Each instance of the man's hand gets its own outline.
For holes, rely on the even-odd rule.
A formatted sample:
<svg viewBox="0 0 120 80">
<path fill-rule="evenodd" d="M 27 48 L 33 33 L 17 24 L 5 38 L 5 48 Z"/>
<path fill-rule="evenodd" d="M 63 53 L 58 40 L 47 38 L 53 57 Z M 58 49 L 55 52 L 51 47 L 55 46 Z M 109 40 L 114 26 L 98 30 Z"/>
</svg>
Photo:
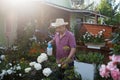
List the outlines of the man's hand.
<svg viewBox="0 0 120 80">
<path fill-rule="evenodd" d="M 68 59 L 68 58 L 64 60 L 61 64 L 62 69 L 63 68 L 65 68 L 69 65 L 67 64 L 70 63 L 71 59 Z"/>
<path fill-rule="evenodd" d="M 52 40 L 48 42 L 48 44 L 52 44 L 53 42 L 53 40 Z"/>
</svg>

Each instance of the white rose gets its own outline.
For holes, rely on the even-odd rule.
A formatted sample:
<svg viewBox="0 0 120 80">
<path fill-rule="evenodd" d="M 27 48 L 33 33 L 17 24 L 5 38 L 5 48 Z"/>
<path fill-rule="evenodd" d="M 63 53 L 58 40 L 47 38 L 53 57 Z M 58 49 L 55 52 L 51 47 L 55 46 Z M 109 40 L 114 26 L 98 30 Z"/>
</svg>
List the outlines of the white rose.
<svg viewBox="0 0 120 80">
<path fill-rule="evenodd" d="M 61 67 L 61 64 L 58 64 L 58 67 Z"/>
<path fill-rule="evenodd" d="M 22 76 L 21 72 L 20 74 L 19 72 L 19 76 Z"/>
<path fill-rule="evenodd" d="M 12 66 L 12 63 L 9 63 L 10 66 Z"/>
<path fill-rule="evenodd" d="M 1 55 L 0 58 L 2 60 L 6 59 L 5 58 L 5 55 Z"/>
<path fill-rule="evenodd" d="M 8 72 L 6 70 L 2 70 L 2 73 L 0 74 L 4 75 Z"/>
<path fill-rule="evenodd" d="M 48 57 L 46 53 L 42 53 L 40 54 L 42 55 L 38 56 L 37 61 L 39 63 L 41 63 L 47 60 L 48 58 Z"/>
<path fill-rule="evenodd" d="M 12 74 L 13 72 L 14 71 L 10 69 L 8 70 L 7 71 L 8 74 Z"/>
<path fill-rule="evenodd" d="M 37 70 L 41 70 L 42 68 L 41 64 L 37 63 L 35 65 L 34 63 L 34 68 Z"/>
<path fill-rule="evenodd" d="M 17 70 L 21 70 L 21 66 L 17 66 L 16 68 Z"/>
<path fill-rule="evenodd" d="M 44 76 L 48 77 L 52 72 L 53 71 L 49 68 L 44 68 L 43 71 Z"/>
<path fill-rule="evenodd" d="M 33 66 L 37 63 L 35 62 L 30 62 L 29 65 L 31 66 Z"/>
<path fill-rule="evenodd" d="M 27 67 L 29 68 L 25 68 L 25 73 L 29 73 L 31 71 L 31 67 Z"/>
<path fill-rule="evenodd" d="M 0 75 L 0 80 L 4 78 L 4 75 L 8 74 L 7 73 L 7 71 L 6 70 L 2 70 L 2 73 Z"/>
</svg>

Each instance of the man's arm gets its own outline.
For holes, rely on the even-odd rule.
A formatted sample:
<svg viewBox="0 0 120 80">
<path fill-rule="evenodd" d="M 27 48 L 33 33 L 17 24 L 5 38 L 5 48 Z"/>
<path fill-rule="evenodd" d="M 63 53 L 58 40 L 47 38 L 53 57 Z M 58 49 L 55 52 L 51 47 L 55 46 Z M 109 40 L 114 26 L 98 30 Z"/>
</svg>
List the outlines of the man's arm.
<svg viewBox="0 0 120 80">
<path fill-rule="evenodd" d="M 76 48 L 71 48 L 71 50 L 69 56 L 66 58 L 69 60 L 73 57 L 76 51 Z"/>
<path fill-rule="evenodd" d="M 47 43 L 49 44 L 50 43 L 51 44 L 55 41 L 51 40 Z"/>
<path fill-rule="evenodd" d="M 66 61 L 63 61 L 61 65 L 62 65 L 62 69 L 63 68 L 67 66 L 70 61 L 71 63 L 71 59 L 74 55 L 76 51 L 76 48 L 71 48 L 71 50 L 69 56 L 64 60 Z"/>
</svg>

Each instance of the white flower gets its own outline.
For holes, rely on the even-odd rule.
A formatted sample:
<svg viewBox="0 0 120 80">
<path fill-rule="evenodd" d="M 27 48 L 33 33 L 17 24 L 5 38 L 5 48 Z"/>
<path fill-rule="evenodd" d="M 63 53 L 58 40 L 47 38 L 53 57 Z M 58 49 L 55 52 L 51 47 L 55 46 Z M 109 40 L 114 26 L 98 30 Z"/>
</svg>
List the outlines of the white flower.
<svg viewBox="0 0 120 80">
<path fill-rule="evenodd" d="M 17 70 L 21 70 L 21 66 L 17 66 L 16 69 Z"/>
<path fill-rule="evenodd" d="M 37 39 L 35 35 L 34 34 L 32 38 L 29 38 L 30 41 L 35 40 L 36 42 Z"/>
<path fill-rule="evenodd" d="M 61 67 L 61 64 L 58 64 L 58 67 Z"/>
<path fill-rule="evenodd" d="M 31 66 L 33 66 L 37 63 L 35 62 L 30 62 L 29 65 Z"/>
<path fill-rule="evenodd" d="M 16 65 L 14 65 L 13 68 L 14 71 L 16 69 Z"/>
<path fill-rule="evenodd" d="M 89 32 L 86 32 L 87 35 Z"/>
<path fill-rule="evenodd" d="M 41 64 L 37 63 L 35 65 L 34 63 L 34 68 L 37 70 L 41 70 L 42 68 Z"/>
<path fill-rule="evenodd" d="M 101 34 L 103 34 L 103 31 L 98 32 Z"/>
<path fill-rule="evenodd" d="M 22 76 L 21 72 L 20 74 L 19 72 L 19 76 Z"/>
<path fill-rule="evenodd" d="M 27 67 L 29 68 L 25 68 L 25 73 L 29 73 L 31 71 L 31 67 Z"/>
<path fill-rule="evenodd" d="M 17 46 L 13 46 L 13 50 L 17 50 Z"/>
<path fill-rule="evenodd" d="M 6 70 L 2 70 L 2 73 L 0 74 L 4 75 L 8 72 Z"/>
<path fill-rule="evenodd" d="M 42 55 L 38 56 L 37 61 L 39 63 L 41 63 L 47 60 L 48 58 L 48 57 L 46 53 L 42 53 L 40 54 Z"/>
<path fill-rule="evenodd" d="M 2 60 L 6 59 L 5 58 L 5 55 L 1 55 L 0 58 Z"/>
<path fill-rule="evenodd" d="M 86 37 L 84 34 L 83 36 L 84 40 Z"/>
<path fill-rule="evenodd" d="M 105 29 L 101 30 L 104 32 L 105 32 Z"/>
<path fill-rule="evenodd" d="M 3 79 L 4 75 L 8 74 L 7 73 L 7 71 L 6 70 L 2 70 L 2 73 L 0 75 L 0 80 Z"/>
<path fill-rule="evenodd" d="M 9 63 L 10 66 L 12 66 L 12 63 Z"/>
<path fill-rule="evenodd" d="M 2 80 L 4 76 L 5 74 L 6 76 L 7 72 L 6 70 L 2 70 L 2 73 L 0 75 L 0 80 Z"/>
<path fill-rule="evenodd" d="M 44 68 L 43 71 L 44 76 L 48 77 L 52 72 L 53 71 L 49 68 Z"/>
<path fill-rule="evenodd" d="M 13 72 L 14 71 L 10 69 L 8 70 L 7 71 L 8 74 L 12 74 Z"/>
<path fill-rule="evenodd" d="M 13 67 L 10 67 L 10 69 L 13 69 Z"/>
</svg>

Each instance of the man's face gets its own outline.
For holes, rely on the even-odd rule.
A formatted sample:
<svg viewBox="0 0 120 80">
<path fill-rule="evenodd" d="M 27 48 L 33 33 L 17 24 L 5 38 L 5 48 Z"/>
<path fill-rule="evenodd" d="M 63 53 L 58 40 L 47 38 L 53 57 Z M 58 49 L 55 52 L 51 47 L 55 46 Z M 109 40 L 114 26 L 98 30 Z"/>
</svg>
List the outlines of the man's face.
<svg viewBox="0 0 120 80">
<path fill-rule="evenodd" d="M 60 33 L 65 31 L 65 26 L 60 26 L 56 28 L 56 32 L 59 32 Z"/>
</svg>

